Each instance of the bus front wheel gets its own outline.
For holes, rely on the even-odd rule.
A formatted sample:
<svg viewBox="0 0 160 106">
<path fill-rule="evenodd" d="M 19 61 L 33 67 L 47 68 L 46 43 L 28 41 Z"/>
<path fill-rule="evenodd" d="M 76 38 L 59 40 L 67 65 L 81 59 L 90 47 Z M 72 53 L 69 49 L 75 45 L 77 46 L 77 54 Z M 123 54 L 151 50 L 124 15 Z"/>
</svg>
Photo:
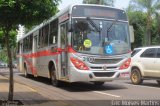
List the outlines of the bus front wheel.
<svg viewBox="0 0 160 106">
<path fill-rule="evenodd" d="M 51 84 L 54 86 L 58 87 L 61 86 L 61 82 L 58 80 L 57 80 L 55 68 L 56 67 L 52 66 L 50 73 Z"/>
<path fill-rule="evenodd" d="M 158 85 L 160 86 L 160 80 L 157 80 Z"/>
</svg>

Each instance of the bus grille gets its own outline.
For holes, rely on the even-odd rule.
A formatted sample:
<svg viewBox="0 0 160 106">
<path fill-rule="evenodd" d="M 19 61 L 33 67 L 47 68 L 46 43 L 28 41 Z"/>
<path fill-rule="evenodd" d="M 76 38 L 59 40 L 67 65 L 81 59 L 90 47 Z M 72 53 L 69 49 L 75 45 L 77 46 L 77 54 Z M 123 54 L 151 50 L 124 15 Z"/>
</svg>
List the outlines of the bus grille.
<svg viewBox="0 0 160 106">
<path fill-rule="evenodd" d="M 122 58 L 118 58 L 120 59 L 94 59 L 96 60 L 92 63 L 95 64 L 116 64 L 122 60 Z"/>
<path fill-rule="evenodd" d="M 92 68 L 90 69 L 98 70 L 101 71 L 99 70 L 104 70 L 103 67 L 99 67 L 93 66 L 89 68 Z M 117 68 L 117 66 L 108 66 L 106 70 L 112 70 Z"/>
<path fill-rule="evenodd" d="M 102 73 L 98 72 L 94 72 L 94 75 L 97 77 L 111 77 L 116 73 L 114 72 L 106 72 L 104 73 L 100 72 Z"/>
</svg>

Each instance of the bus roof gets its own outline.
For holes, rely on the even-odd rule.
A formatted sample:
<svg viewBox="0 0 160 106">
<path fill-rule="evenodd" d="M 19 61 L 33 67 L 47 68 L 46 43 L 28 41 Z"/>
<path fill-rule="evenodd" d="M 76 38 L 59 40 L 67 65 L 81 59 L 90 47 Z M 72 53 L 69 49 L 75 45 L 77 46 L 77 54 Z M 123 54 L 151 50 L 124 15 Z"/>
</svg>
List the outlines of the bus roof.
<svg viewBox="0 0 160 106">
<path fill-rule="evenodd" d="M 65 8 L 61 10 L 59 11 L 61 12 L 59 12 L 47 20 L 44 20 L 41 24 L 37 25 L 37 26 L 27 33 L 17 41 L 19 42 L 20 41 L 29 35 L 36 31 L 40 28 L 41 28 L 50 22 L 56 19 L 64 14 L 68 12 L 70 15 L 71 13 L 71 11 L 72 7 L 77 6 L 92 6 L 97 7 L 95 6 L 100 7 L 107 7 L 113 9 L 115 9 L 125 11 L 123 9 L 112 7 L 103 5 L 89 4 L 74 4 L 70 5 Z"/>
</svg>

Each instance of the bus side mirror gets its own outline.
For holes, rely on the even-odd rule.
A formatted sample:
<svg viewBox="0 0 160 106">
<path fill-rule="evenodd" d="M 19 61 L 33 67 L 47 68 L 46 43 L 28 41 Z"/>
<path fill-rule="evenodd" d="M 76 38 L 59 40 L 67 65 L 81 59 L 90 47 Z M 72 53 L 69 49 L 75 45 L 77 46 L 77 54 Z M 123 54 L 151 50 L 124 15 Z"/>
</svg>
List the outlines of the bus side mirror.
<svg viewBox="0 0 160 106">
<path fill-rule="evenodd" d="M 129 27 L 130 37 L 130 42 L 133 43 L 134 43 L 134 30 L 133 26 L 130 25 Z"/>
<path fill-rule="evenodd" d="M 68 24 L 68 32 L 73 32 L 72 23 L 70 21 Z"/>
</svg>

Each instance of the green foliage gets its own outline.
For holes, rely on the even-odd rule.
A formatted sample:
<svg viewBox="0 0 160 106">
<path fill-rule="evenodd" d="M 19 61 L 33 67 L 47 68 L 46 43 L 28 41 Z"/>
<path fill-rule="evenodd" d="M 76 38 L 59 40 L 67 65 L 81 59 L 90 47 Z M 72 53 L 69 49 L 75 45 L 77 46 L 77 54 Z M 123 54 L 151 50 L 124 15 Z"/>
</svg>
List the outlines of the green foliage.
<svg viewBox="0 0 160 106">
<path fill-rule="evenodd" d="M 17 32 L 14 30 L 12 30 L 11 32 L 10 30 L 9 37 L 10 35 L 9 40 L 10 44 L 10 48 L 15 48 L 16 46 L 16 38 Z M 6 47 L 5 37 L 3 31 L 0 31 L 0 44 L 2 49 Z"/>
<path fill-rule="evenodd" d="M 0 49 L 0 61 L 2 61 L 6 63 L 8 62 L 7 52 L 6 49 L 2 49 L 1 51 Z"/>
<path fill-rule="evenodd" d="M 152 28 L 152 36 L 153 34 L 152 39 L 152 44 L 155 45 L 160 45 L 160 13 L 159 15 L 157 12 L 156 17 L 153 21 Z"/>
<path fill-rule="evenodd" d="M 131 0 L 130 2 L 130 6 L 132 9 L 132 11 L 143 11 L 141 12 L 146 13 L 147 17 L 147 20 L 145 21 L 147 24 L 145 28 L 146 29 L 146 33 L 144 37 L 145 38 L 144 42 L 145 40 L 145 45 L 149 45 L 153 44 L 152 42 L 154 34 L 153 36 L 153 25 L 152 25 L 155 19 L 154 15 L 160 10 L 160 0 Z"/>
<path fill-rule="evenodd" d="M 10 35 L 9 40 L 10 44 L 10 48 L 15 48 L 16 46 L 16 38 L 17 32 L 16 31 L 12 31 L 8 34 Z"/>
<path fill-rule="evenodd" d="M 5 26 L 4 25 L 8 27 L 7 25 L 12 25 L 11 27 L 17 27 L 14 25 L 20 24 L 32 26 L 33 25 L 38 24 L 44 20 L 45 19 L 47 19 L 52 16 L 58 11 L 57 7 L 58 3 L 60 0 L 1 0 L 0 3 L 0 18 L 1 16 L 0 24 L 1 26 Z"/>
<path fill-rule="evenodd" d="M 44 20 L 47 19 L 53 15 L 58 11 L 57 7 L 58 3 L 60 0 L 0 0 L 0 27 L 3 32 L 0 37 L 3 42 L 5 41 L 6 45 L 8 57 L 8 61 L 10 70 L 10 84 L 9 89 L 8 100 L 11 101 L 13 100 L 13 90 L 14 86 L 13 79 L 13 70 L 11 66 L 12 66 L 12 55 L 11 50 L 13 53 L 12 45 L 14 48 L 14 42 L 11 40 L 16 41 L 15 36 L 14 37 L 15 33 L 11 31 L 14 30 L 15 30 L 19 24 L 25 25 L 26 26 L 30 26 L 38 24 Z M 5 40 L 4 39 L 5 37 Z"/>
<path fill-rule="evenodd" d="M 147 22 L 146 24 L 147 17 L 148 16 L 144 13 L 140 11 L 137 11 L 133 12 L 135 11 L 131 12 L 133 11 L 128 11 L 127 13 L 129 18 L 129 22 L 132 26 L 133 25 L 135 32 L 134 30 L 135 36 L 135 41 L 132 45 L 132 48 L 139 47 L 143 45 L 144 45 L 144 35 L 146 34 L 145 31 L 146 33 L 145 29 Z"/>
<path fill-rule="evenodd" d="M 83 0 L 83 3 L 86 4 L 98 4 L 103 5 L 114 6 L 115 0 Z"/>
<path fill-rule="evenodd" d="M 1 49 L 3 49 L 5 45 L 5 40 L 3 31 L 0 30 L 0 41 Z"/>
<path fill-rule="evenodd" d="M 3 49 L 6 45 L 6 39 L 5 41 L 6 33 L 10 34 L 9 35 L 9 47 L 13 49 L 16 47 L 16 29 L 20 23 L 28 27 L 32 27 L 32 26 L 40 23 L 44 20 L 47 19 L 55 14 L 58 10 L 57 5 L 60 0 L 37 0 L 39 1 L 31 0 L 0 0 L 0 37 L 0 46 L 1 44 Z"/>
</svg>

